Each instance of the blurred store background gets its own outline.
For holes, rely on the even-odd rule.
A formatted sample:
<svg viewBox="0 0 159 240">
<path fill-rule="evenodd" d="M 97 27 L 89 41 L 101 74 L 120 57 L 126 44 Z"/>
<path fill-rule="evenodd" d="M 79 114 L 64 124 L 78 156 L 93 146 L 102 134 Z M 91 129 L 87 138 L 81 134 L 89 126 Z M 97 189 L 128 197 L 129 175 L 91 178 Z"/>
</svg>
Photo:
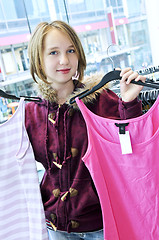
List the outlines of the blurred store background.
<svg viewBox="0 0 159 240">
<path fill-rule="evenodd" d="M 159 65 L 159 13 L 158 15 L 159 3 L 157 0 L 153 0 L 153 5 L 151 0 L 59 0 L 0 0 L 0 88 L 8 93 L 18 96 L 24 95 L 27 96 L 35 96 L 36 94 L 33 85 L 34 84 L 29 71 L 29 62 L 27 52 L 29 38 L 37 24 L 42 21 L 63 20 L 69 23 L 77 32 L 82 42 L 87 58 L 87 68 L 85 74 L 90 74 L 91 72 L 102 71 L 106 73 L 113 69 L 112 59 L 114 63 L 114 66 L 122 68 L 130 66 L 135 70 L 139 70 Z M 14 112 L 16 108 L 16 103 L 12 104 L 12 100 L 4 99 L 0 97 L 0 123 L 6 121 Z M 109 48 L 109 57 L 108 54 L 108 46 Z"/>
</svg>

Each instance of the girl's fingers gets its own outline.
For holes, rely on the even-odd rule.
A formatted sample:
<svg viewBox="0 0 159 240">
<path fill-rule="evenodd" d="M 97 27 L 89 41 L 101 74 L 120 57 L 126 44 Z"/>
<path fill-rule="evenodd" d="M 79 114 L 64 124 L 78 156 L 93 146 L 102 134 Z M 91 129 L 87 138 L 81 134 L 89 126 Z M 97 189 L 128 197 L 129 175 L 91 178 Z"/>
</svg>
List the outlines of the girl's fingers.
<svg viewBox="0 0 159 240">
<path fill-rule="evenodd" d="M 130 68 L 130 70 L 123 74 L 121 81 L 122 82 L 126 82 L 128 85 L 130 83 L 132 79 L 137 78 L 138 74 L 135 72 L 133 72 Z"/>
<path fill-rule="evenodd" d="M 120 76 L 122 77 L 123 75 L 131 70 L 132 71 L 130 67 L 126 68 L 125 68 L 121 70 Z"/>
<path fill-rule="evenodd" d="M 140 81 L 144 82 L 146 81 L 146 77 L 141 75 L 140 75 L 134 80 L 137 81 L 142 80 Z"/>
<path fill-rule="evenodd" d="M 126 81 L 126 84 L 129 84 L 132 80 L 136 80 L 139 76 L 137 72 L 132 72 L 128 77 Z"/>
<path fill-rule="evenodd" d="M 121 78 L 122 76 L 121 82 L 125 82 L 126 84 L 130 84 L 132 80 L 138 81 L 140 80 L 144 82 L 145 82 L 146 78 L 145 76 L 140 75 L 136 72 L 135 72 L 130 68 L 129 67 L 124 69 L 123 69 L 120 74 Z"/>
</svg>

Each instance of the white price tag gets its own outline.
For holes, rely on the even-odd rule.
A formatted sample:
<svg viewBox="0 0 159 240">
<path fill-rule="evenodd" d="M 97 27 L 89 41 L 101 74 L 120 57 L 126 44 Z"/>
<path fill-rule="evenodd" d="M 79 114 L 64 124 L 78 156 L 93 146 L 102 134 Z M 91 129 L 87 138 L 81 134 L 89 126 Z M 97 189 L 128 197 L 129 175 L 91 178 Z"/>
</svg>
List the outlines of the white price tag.
<svg viewBox="0 0 159 240">
<path fill-rule="evenodd" d="M 119 138 L 122 152 L 122 154 L 132 154 L 132 150 L 131 141 L 129 133 L 129 131 L 125 131 L 125 134 L 119 134 Z"/>
</svg>

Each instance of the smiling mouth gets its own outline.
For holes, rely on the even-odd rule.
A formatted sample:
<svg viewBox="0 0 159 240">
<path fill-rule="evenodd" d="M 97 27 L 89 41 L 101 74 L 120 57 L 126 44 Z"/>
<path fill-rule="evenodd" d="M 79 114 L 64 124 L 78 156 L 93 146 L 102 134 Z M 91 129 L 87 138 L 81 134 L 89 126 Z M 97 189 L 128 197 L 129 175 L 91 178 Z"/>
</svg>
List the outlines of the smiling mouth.
<svg viewBox="0 0 159 240">
<path fill-rule="evenodd" d="M 62 69 L 56 71 L 58 72 L 62 72 L 60 73 L 66 74 L 70 72 L 70 68 L 68 69 Z"/>
</svg>

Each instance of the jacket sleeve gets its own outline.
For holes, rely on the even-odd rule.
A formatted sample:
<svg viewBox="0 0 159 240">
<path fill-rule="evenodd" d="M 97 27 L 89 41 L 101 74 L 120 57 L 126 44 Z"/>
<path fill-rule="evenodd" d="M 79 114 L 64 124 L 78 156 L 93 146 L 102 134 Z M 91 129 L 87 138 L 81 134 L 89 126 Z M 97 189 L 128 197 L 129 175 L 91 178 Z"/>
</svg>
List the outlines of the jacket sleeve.
<svg viewBox="0 0 159 240">
<path fill-rule="evenodd" d="M 119 101 L 118 111 L 119 109 L 120 117 L 122 120 L 127 119 L 134 118 L 142 115 L 142 105 L 141 101 L 137 98 L 136 97 L 133 101 L 129 102 L 125 102 L 120 99 L 122 98 L 119 98 L 118 103 Z"/>
</svg>

